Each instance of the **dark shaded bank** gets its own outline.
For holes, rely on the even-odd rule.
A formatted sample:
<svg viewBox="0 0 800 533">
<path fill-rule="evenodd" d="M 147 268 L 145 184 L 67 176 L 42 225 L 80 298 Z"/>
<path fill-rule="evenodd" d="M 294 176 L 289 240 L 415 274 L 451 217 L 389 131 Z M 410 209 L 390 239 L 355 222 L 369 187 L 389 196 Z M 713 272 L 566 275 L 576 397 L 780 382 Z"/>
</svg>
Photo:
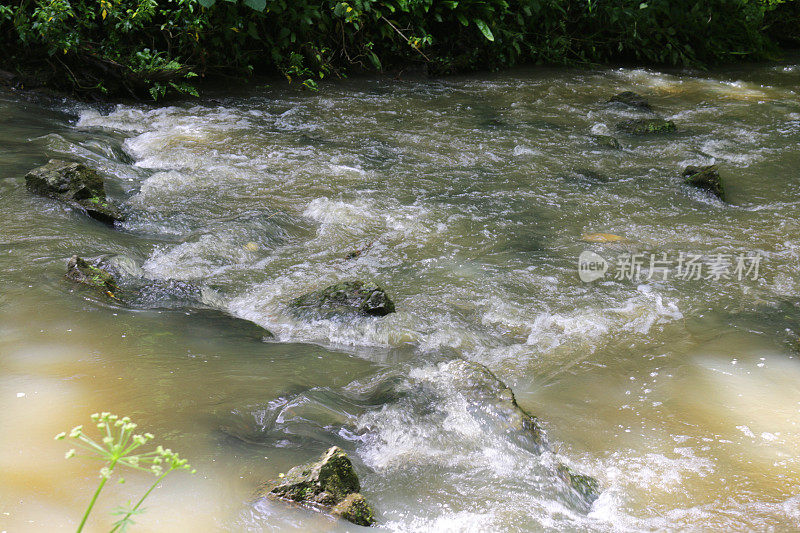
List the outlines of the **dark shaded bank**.
<svg viewBox="0 0 800 533">
<path fill-rule="evenodd" d="M 707 2 L 616 0 L 510 0 L 426 1 L 326 0 L 322 1 L 250 0 L 234 1 L 190 0 L 166 3 L 153 0 L 122 0 L 115 2 L 79 0 L 44 3 L 16 0 L 0 6 L 0 45 L 5 52 L 0 62 L 0 82 L 20 87 L 43 86 L 94 97 L 162 98 L 171 94 L 196 94 L 195 83 L 202 78 L 232 77 L 245 79 L 257 74 L 282 74 L 291 82 L 314 90 L 321 79 L 346 76 L 348 72 L 398 70 L 415 64 L 431 75 L 490 69 L 495 70 L 523 64 L 590 64 L 616 62 L 676 66 L 704 67 L 724 62 L 778 58 L 780 48 L 800 45 L 800 8 L 795 0 L 712 0 Z"/>
</svg>

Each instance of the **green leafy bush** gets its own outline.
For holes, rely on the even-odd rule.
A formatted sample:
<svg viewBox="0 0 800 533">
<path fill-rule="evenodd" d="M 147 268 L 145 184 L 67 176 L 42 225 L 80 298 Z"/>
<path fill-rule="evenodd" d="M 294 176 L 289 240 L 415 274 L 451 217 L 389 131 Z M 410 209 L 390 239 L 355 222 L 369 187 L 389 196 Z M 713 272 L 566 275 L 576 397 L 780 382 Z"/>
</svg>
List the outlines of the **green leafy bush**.
<svg viewBox="0 0 800 533">
<path fill-rule="evenodd" d="M 764 17 L 778 3 L 773 1 L 731 0 L 709 0 L 701 2 L 692 2 L 668 0 L 647 0 L 643 2 L 631 2 L 627 0 L 597 0 L 577 9 L 574 3 L 566 18 L 574 22 L 565 24 L 566 34 L 573 40 L 572 48 L 579 58 L 595 61 L 623 59 L 670 65 L 700 66 L 742 58 L 757 59 L 766 57 L 773 49 L 772 43 L 763 31 Z"/>
<path fill-rule="evenodd" d="M 0 6 L 0 41 L 11 53 L 7 63 L 32 70 L 47 78 L 44 83 L 84 93 L 109 93 L 160 98 L 174 93 L 195 94 L 192 84 L 197 76 L 225 74 L 246 77 L 254 73 L 279 72 L 305 88 L 316 89 L 318 80 L 356 70 L 381 70 L 419 62 L 434 74 L 479 69 L 497 69 L 524 63 L 581 64 L 622 60 L 672 65 L 703 66 L 723 61 L 768 58 L 776 51 L 769 28 L 787 27 L 796 33 L 800 17 L 794 0 L 711 0 L 704 2 L 673 0 L 259 0 L 16 0 L 16 4 Z M 778 22 L 769 15 L 777 8 L 786 16 Z"/>
</svg>

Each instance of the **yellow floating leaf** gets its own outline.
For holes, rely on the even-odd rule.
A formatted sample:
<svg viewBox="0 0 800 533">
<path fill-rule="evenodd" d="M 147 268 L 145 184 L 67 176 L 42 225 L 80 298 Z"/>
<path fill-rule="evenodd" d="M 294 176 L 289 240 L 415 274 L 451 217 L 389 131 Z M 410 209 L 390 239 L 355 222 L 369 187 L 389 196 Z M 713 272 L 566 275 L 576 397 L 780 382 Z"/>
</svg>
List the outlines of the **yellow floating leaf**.
<svg viewBox="0 0 800 533">
<path fill-rule="evenodd" d="M 249 242 L 244 245 L 244 249 L 255 252 L 259 249 L 259 245 L 255 242 Z"/>
<path fill-rule="evenodd" d="M 581 240 L 586 242 L 599 243 L 609 243 L 613 242 L 628 241 L 625 237 L 607 233 L 593 233 L 589 234 L 584 234 Z"/>
</svg>

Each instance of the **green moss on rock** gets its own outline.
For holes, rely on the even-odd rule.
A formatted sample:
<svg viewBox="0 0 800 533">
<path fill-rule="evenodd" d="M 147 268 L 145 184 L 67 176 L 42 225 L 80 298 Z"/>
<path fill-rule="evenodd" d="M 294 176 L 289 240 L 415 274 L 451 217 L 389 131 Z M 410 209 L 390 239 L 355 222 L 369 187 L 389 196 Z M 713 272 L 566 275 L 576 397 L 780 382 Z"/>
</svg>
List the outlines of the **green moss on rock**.
<svg viewBox="0 0 800 533">
<path fill-rule="evenodd" d="M 334 506 L 331 510 L 331 514 L 342 518 L 358 525 L 369 526 L 375 523 L 374 513 L 369 505 L 361 494 L 354 493 L 349 495 L 343 500 Z"/>
<path fill-rule="evenodd" d="M 125 220 L 120 211 L 108 202 L 102 178 L 95 170 L 91 169 L 80 163 L 70 162 L 52 159 L 46 164 L 30 171 L 25 178 L 27 187 L 31 192 L 60 200 L 87 213 L 90 217 L 112 226 L 115 222 Z"/>
<path fill-rule="evenodd" d="M 676 131 L 676 126 L 674 122 L 660 118 L 644 118 L 642 119 L 634 119 L 621 122 L 617 124 L 616 129 L 622 132 L 633 135 L 646 135 L 670 133 Z"/>
<path fill-rule="evenodd" d="M 692 166 L 687 166 L 683 173 L 685 183 L 691 186 L 699 188 L 710 192 L 722 200 L 725 201 L 725 191 L 719 173 L 719 168 L 715 165 L 711 165 L 702 167 Z"/>
<path fill-rule="evenodd" d="M 335 515 L 360 525 L 369 526 L 375 522 L 373 511 L 360 493 L 360 482 L 351 462 L 343 450 L 335 446 L 328 449 L 318 461 L 297 466 L 293 468 L 277 481 L 265 484 L 258 492 L 258 496 L 283 499 L 322 508 Z"/>
<path fill-rule="evenodd" d="M 113 298 L 117 298 L 116 294 L 120 289 L 114 277 L 108 272 L 96 266 L 77 256 L 73 256 L 69 261 L 67 267 L 66 277 L 75 282 L 92 287 L 103 293 Z"/>
<path fill-rule="evenodd" d="M 317 291 L 312 292 L 295 299 L 290 304 L 290 308 L 297 314 L 311 314 L 329 318 L 346 315 L 383 316 L 395 312 L 395 305 L 383 289 L 373 282 L 348 281 L 338 283 Z"/>
</svg>

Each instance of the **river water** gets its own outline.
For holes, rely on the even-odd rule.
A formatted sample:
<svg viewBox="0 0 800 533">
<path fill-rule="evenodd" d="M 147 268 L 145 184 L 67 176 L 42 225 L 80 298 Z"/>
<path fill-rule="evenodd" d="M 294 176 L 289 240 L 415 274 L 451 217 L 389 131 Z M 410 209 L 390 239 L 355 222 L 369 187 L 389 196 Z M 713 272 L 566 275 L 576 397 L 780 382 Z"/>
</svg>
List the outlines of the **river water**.
<svg viewBox="0 0 800 533">
<path fill-rule="evenodd" d="M 538 69 L 442 80 L 363 79 L 338 82 L 312 94 L 262 85 L 163 108 L 149 105 L 94 106 L 0 93 L 0 521 L 0 531 L 73 531 L 98 479 L 94 464 L 78 459 L 64 460 L 65 445 L 52 437 L 103 410 L 127 415 L 191 461 L 199 472 L 168 477 L 136 520 L 141 531 L 352 531 L 358 528 L 311 511 L 251 499 L 257 485 L 337 444 L 349 452 L 383 529 L 399 531 L 592 531 L 794 529 L 800 518 L 800 363 L 797 343 L 800 245 L 800 66 L 788 62 L 699 73 L 628 69 L 588 71 Z M 52 157 L 81 161 L 98 168 L 129 219 L 115 231 L 24 189 L 24 173 Z M 285 307 L 291 299 L 339 280 L 374 279 L 394 298 L 398 312 L 385 317 L 344 320 L 297 319 Z M 519 404 L 539 418 L 551 445 L 542 455 L 481 415 L 483 408 L 462 384 L 472 379 L 461 359 L 483 364 L 514 390 Z M 134 306 L 109 301 L 63 279 L 71 255 L 107 258 L 142 287 Z M 614 133 L 614 124 L 642 113 L 604 102 L 622 89 L 647 95 L 656 112 L 678 124 L 676 134 L 634 138 Z M 600 480 L 603 493 L 588 511 L 576 505 L 550 468 L 559 460 Z M 142 491 L 149 479 L 132 475 L 103 494 L 89 529 L 107 531 L 113 508 Z M 680 183 L 687 164 L 719 164 L 728 204 Z M 578 256 L 588 249 L 611 262 L 604 278 L 585 283 L 578 277 Z M 702 256 L 703 277 L 681 275 L 679 257 Z M 620 138 L 620 151 L 598 145 L 591 135 L 610 133 Z M 589 244 L 581 236 L 596 233 L 619 235 L 624 241 Z M 275 333 L 272 341 L 230 316 L 248 320 Z M 641 271 L 627 270 L 624 258 L 641 253 Z M 730 258 L 730 269 L 713 271 L 714 257 Z M 649 269 L 651 255 L 670 263 L 667 270 Z"/>
</svg>

